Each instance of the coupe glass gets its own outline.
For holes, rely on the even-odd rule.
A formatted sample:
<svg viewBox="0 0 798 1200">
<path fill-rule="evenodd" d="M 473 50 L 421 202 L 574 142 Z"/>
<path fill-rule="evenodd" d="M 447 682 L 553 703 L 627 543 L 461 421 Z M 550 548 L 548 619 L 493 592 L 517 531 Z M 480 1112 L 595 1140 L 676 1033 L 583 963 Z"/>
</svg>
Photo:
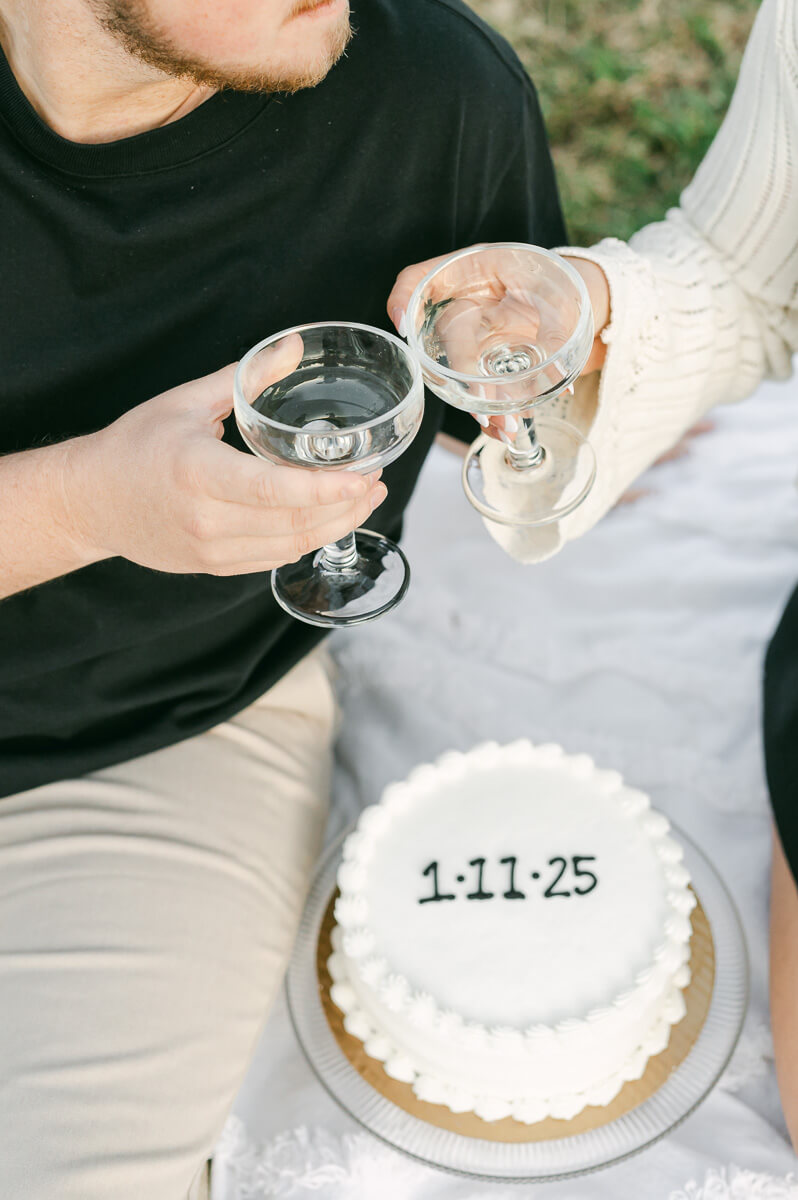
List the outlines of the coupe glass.
<svg viewBox="0 0 798 1200">
<path fill-rule="evenodd" d="M 257 344 L 241 359 L 235 377 L 234 396 L 235 416 L 243 439 L 255 454 L 278 464 L 301 468 L 371 473 L 391 463 L 407 448 L 421 425 L 424 405 L 423 382 L 419 365 L 400 338 L 376 328 L 356 323 L 330 322 L 298 326 L 276 334 Z M 272 590 L 279 604 L 295 618 L 316 626 L 354 625 L 384 614 L 402 599 L 409 583 L 409 565 L 397 544 L 380 534 L 361 529 L 272 572 Z"/>
<path fill-rule="evenodd" d="M 562 519 L 583 501 L 595 479 L 596 461 L 591 446 L 573 425 L 558 417 L 533 418 L 532 410 L 570 390 L 587 361 L 594 335 L 591 305 L 581 277 L 559 254 L 521 243 L 499 243 L 463 250 L 445 259 L 422 280 L 411 298 L 406 316 L 408 344 L 422 365 L 425 380 L 432 391 L 451 406 L 485 416 L 517 415 L 521 418 L 513 444 L 506 446 L 483 434 L 472 445 L 464 464 L 463 479 L 468 500 L 487 518 L 508 525 L 543 525 Z"/>
</svg>

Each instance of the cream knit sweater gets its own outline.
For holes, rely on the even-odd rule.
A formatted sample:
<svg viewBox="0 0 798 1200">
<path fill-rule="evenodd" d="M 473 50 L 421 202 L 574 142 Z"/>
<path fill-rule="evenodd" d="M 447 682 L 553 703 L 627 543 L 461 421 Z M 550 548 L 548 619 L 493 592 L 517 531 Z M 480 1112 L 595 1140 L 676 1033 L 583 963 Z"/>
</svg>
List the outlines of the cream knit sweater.
<svg viewBox="0 0 798 1200">
<path fill-rule="evenodd" d="M 615 503 L 631 482 L 713 405 L 745 398 L 765 376 L 787 377 L 798 342 L 798 0 L 763 0 L 746 52 L 729 112 L 696 176 L 664 221 L 642 228 L 627 244 L 608 238 L 588 250 L 571 247 L 564 251 L 598 262 L 609 279 L 612 307 L 611 322 L 603 336 L 609 348 L 600 378 L 583 380 L 575 397 L 559 401 L 562 414 L 587 431 L 598 460 L 597 482 L 582 506 L 558 525 L 536 530 L 488 526 L 492 534 L 514 556 L 530 562 L 552 555 L 565 541 L 586 531 Z"/>
</svg>

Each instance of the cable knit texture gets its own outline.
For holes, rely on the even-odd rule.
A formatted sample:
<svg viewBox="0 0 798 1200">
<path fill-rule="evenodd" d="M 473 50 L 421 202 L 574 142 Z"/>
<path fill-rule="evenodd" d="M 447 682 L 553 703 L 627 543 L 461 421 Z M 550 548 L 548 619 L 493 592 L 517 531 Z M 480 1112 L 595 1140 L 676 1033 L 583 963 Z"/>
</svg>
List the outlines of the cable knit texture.
<svg viewBox="0 0 798 1200">
<path fill-rule="evenodd" d="M 627 244 L 608 238 L 589 249 L 570 247 L 561 250 L 596 262 L 607 275 L 611 296 L 611 323 L 602 335 L 609 348 L 596 397 L 591 394 L 592 380 L 582 380 L 575 398 L 563 398 L 561 413 L 587 432 L 598 459 L 598 479 L 583 505 L 558 525 L 537 529 L 507 528 L 485 522 L 492 535 L 514 558 L 531 562 L 552 556 L 564 542 L 589 530 L 647 467 L 713 405 L 744 399 L 765 376 L 783 378 L 790 374 L 792 353 L 798 348 L 798 187 L 796 183 L 798 140 L 798 8 L 792 0 L 764 0 L 748 45 L 729 112 L 695 178 L 665 220 L 642 228 Z"/>
</svg>

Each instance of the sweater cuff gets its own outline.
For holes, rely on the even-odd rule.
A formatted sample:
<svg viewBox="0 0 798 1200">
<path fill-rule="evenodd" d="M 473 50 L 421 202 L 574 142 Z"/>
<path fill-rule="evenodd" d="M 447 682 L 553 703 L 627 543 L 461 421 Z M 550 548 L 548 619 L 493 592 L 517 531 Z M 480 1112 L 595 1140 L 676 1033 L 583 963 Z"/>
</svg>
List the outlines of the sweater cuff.
<svg viewBox="0 0 798 1200">
<path fill-rule="evenodd" d="M 606 239 L 589 250 L 575 247 L 559 248 L 557 252 L 593 262 L 604 271 L 610 287 L 611 319 L 601 336 L 609 349 L 600 376 L 592 375 L 578 381 L 573 398 L 565 394 L 546 408 L 575 425 L 589 440 L 597 457 L 597 477 L 589 494 L 574 512 L 559 522 L 541 527 L 504 526 L 485 520 L 489 534 L 516 560 L 527 564 L 546 560 L 558 552 L 565 542 L 587 531 L 613 506 L 646 463 L 648 447 L 661 441 L 657 434 L 658 415 L 637 403 L 637 385 L 654 362 L 668 356 L 670 339 L 662 317 L 662 307 L 653 270 L 648 262 L 618 239 Z M 667 412 L 659 413 L 663 426 L 669 425 Z"/>
<path fill-rule="evenodd" d="M 577 537 L 593 526 L 615 504 L 634 479 L 673 438 L 674 413 L 668 403 L 645 404 L 645 380 L 662 373 L 658 366 L 672 357 L 670 329 L 662 314 L 667 311 L 651 262 L 617 239 L 605 239 L 589 250 L 571 248 L 561 251 L 596 263 L 607 277 L 611 301 L 610 320 L 601 336 L 608 350 L 600 376 L 596 405 L 588 437 L 597 457 L 597 476 L 593 489 L 579 508 L 562 522 L 563 541 Z"/>
</svg>

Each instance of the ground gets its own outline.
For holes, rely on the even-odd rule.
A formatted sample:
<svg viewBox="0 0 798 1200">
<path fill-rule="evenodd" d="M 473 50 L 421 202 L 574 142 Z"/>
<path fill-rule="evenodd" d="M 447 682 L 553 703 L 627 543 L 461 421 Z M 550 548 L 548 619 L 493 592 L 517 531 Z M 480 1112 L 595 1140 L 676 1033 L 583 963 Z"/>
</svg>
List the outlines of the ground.
<svg viewBox="0 0 798 1200">
<path fill-rule="evenodd" d="M 659 217 L 674 203 L 705 153 L 728 106 L 744 48 L 758 4 L 757 0 L 471 0 L 474 9 L 511 41 L 538 87 L 552 143 L 570 235 L 574 242 L 586 245 L 607 234 L 627 238 L 640 226 Z"/>
</svg>

